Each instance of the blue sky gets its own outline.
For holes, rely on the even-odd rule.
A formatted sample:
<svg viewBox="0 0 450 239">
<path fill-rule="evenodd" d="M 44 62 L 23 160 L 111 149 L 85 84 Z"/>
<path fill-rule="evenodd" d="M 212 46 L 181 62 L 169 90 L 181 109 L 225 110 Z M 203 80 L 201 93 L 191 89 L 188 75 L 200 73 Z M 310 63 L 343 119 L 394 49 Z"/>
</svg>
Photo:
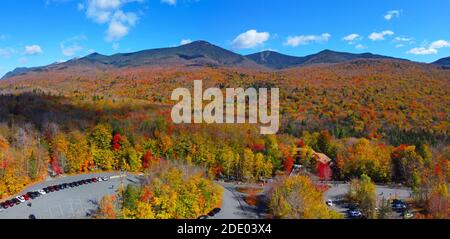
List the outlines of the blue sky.
<svg viewBox="0 0 450 239">
<path fill-rule="evenodd" d="M 44 65 L 86 55 L 92 52 L 97 52 L 108 55 L 120 52 L 130 52 L 145 49 L 174 46 L 194 40 L 205 40 L 225 48 L 242 54 L 246 54 L 270 49 L 287 54 L 301 56 L 317 52 L 324 49 L 353 52 L 368 52 L 404 58 L 422 62 L 431 62 L 450 55 L 450 0 L 380 0 L 376 1 L 354 0 L 316 0 L 312 1 L 290 0 L 39 0 L 2 0 L 0 4 L 0 76 L 17 67 L 27 67 Z"/>
</svg>

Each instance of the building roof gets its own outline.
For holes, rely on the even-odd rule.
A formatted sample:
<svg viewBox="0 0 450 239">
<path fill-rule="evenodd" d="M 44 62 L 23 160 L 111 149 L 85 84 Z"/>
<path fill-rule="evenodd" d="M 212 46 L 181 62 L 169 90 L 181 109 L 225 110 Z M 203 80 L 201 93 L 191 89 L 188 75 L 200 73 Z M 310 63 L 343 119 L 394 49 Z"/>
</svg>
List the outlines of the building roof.
<svg viewBox="0 0 450 239">
<path fill-rule="evenodd" d="M 326 155 L 322 153 L 320 153 L 314 152 L 313 155 L 317 161 L 323 163 L 323 164 L 327 164 L 331 162 L 332 160 Z"/>
</svg>

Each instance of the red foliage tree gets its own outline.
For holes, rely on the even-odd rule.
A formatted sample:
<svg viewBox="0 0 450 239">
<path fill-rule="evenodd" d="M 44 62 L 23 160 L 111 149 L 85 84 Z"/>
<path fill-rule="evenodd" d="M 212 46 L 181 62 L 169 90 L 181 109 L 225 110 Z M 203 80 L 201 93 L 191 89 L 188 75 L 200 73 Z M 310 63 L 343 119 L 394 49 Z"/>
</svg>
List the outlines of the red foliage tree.
<svg viewBox="0 0 450 239">
<path fill-rule="evenodd" d="M 253 152 L 263 152 L 265 149 L 265 145 L 263 144 L 254 144 L 249 148 L 251 148 Z"/>
<path fill-rule="evenodd" d="M 152 161 L 153 156 L 152 158 L 152 154 L 150 150 L 148 150 L 145 154 L 142 159 L 142 167 L 145 169 L 149 167 L 150 165 L 149 166 L 151 159 Z"/>
<path fill-rule="evenodd" d="M 304 140 L 302 139 L 296 142 L 297 147 L 300 147 L 301 148 L 305 146 Z"/>
<path fill-rule="evenodd" d="M 332 177 L 332 172 L 331 168 L 328 164 L 320 162 L 318 162 L 317 165 L 316 169 L 318 177 L 321 179 L 319 180 L 330 180 Z"/>
<path fill-rule="evenodd" d="M 112 145 L 114 150 L 120 150 L 121 148 L 120 141 L 121 143 L 122 138 L 120 134 L 116 133 L 113 138 L 113 141 Z"/>
<path fill-rule="evenodd" d="M 51 165 L 53 170 L 56 175 L 58 175 L 62 174 L 62 169 L 59 164 L 58 159 L 58 157 L 55 153 L 51 159 Z"/>
<path fill-rule="evenodd" d="M 0 163 L 0 169 L 2 169 L 2 170 L 7 168 L 7 164 L 6 160 L 2 160 Z"/>
<path fill-rule="evenodd" d="M 283 165 L 284 165 L 284 169 L 286 173 L 286 174 L 290 174 L 290 173 L 292 170 L 294 163 L 294 161 L 292 157 L 289 156 L 285 158 Z"/>
</svg>

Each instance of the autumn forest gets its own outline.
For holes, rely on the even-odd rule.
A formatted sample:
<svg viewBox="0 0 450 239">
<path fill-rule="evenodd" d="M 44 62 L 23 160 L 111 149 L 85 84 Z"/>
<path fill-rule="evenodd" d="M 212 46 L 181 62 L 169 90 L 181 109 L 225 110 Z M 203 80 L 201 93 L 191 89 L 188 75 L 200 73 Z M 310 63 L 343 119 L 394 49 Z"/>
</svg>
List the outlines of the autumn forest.
<svg viewBox="0 0 450 239">
<path fill-rule="evenodd" d="M 304 213 L 296 214 L 284 204 L 270 203 L 274 218 L 340 218 L 336 213 L 316 203 L 323 193 L 308 176 L 287 178 L 295 164 L 306 168 L 308 175 L 315 175 L 324 180 L 350 181 L 361 180 L 355 187 L 368 183 L 387 184 L 400 183 L 412 189 L 415 202 L 423 208 L 423 218 L 448 218 L 448 191 L 450 148 L 450 71 L 439 67 L 406 61 L 363 59 L 333 64 L 320 64 L 277 70 L 236 67 L 129 67 L 104 70 L 77 66 L 32 72 L 0 81 L 0 198 L 6 198 L 19 192 L 26 186 L 52 176 L 102 171 L 144 172 L 150 179 L 140 188 L 126 188 L 128 197 L 121 213 L 104 210 L 98 217 L 106 218 L 196 218 L 220 203 L 222 190 L 213 183 L 214 179 L 232 178 L 244 182 L 260 182 L 279 177 L 273 192 L 273 200 L 282 201 L 297 188 L 306 204 Z M 225 125 L 209 124 L 194 125 L 172 124 L 170 117 L 171 102 L 170 95 L 173 89 L 180 87 L 192 88 L 192 80 L 203 80 L 204 87 L 217 87 L 224 90 L 231 87 L 280 88 L 281 128 L 277 135 L 260 135 L 258 125 L 240 124 Z M 322 173 L 315 152 L 327 155 L 331 160 L 331 173 Z M 116 198 L 112 196 L 103 199 L 101 205 L 107 209 Z M 373 217 L 373 212 L 367 211 L 367 217 Z"/>
</svg>

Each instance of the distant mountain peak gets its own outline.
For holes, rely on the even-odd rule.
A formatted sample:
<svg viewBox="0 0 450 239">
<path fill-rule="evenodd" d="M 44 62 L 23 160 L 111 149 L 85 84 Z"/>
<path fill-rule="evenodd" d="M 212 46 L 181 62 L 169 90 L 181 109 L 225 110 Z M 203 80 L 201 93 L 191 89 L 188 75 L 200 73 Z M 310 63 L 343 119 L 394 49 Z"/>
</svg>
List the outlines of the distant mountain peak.
<svg viewBox="0 0 450 239">
<path fill-rule="evenodd" d="M 446 58 L 442 58 L 432 63 L 434 65 L 436 65 L 446 67 L 450 67 L 450 57 L 444 57 Z"/>
<path fill-rule="evenodd" d="M 321 51 L 316 54 L 327 53 L 338 53 L 338 52 L 330 50 L 331 49 L 325 49 Z"/>
<path fill-rule="evenodd" d="M 98 52 L 94 52 L 86 56 L 90 57 L 102 55 L 103 54 L 99 54 Z"/>
<path fill-rule="evenodd" d="M 190 43 L 184 45 L 213 45 L 207 41 L 203 40 L 195 40 L 197 41 L 193 41 Z"/>
</svg>

